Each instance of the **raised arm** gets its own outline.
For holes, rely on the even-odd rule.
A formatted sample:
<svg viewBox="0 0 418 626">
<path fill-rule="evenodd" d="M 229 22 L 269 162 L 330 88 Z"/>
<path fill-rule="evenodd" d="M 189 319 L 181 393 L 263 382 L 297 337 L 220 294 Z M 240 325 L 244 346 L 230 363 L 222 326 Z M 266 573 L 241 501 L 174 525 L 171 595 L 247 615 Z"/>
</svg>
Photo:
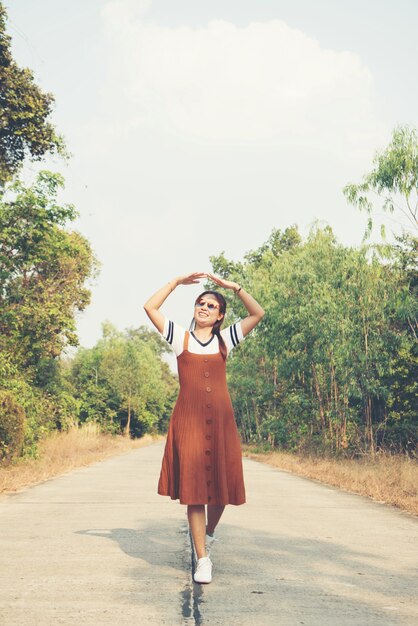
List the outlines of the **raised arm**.
<svg viewBox="0 0 418 626">
<path fill-rule="evenodd" d="M 265 313 L 263 309 L 254 298 L 237 283 L 225 280 L 210 273 L 206 275 L 214 282 L 221 287 L 233 290 L 235 293 L 241 300 L 248 312 L 248 316 L 241 320 L 241 325 L 244 337 L 262 320 Z"/>
<path fill-rule="evenodd" d="M 164 326 L 164 317 L 159 310 L 162 305 L 167 298 L 177 286 L 182 285 L 197 284 L 202 278 L 206 277 L 206 273 L 199 272 L 195 272 L 191 274 L 175 278 L 170 281 L 150 297 L 144 305 L 145 311 L 152 322 L 159 332 L 163 334 Z"/>
</svg>

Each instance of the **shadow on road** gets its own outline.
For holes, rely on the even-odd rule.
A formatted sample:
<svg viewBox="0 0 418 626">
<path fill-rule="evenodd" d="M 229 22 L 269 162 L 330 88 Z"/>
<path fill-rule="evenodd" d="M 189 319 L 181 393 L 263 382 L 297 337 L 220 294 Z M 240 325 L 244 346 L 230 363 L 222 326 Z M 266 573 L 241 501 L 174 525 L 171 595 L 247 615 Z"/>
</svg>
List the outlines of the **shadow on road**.
<svg viewBox="0 0 418 626">
<path fill-rule="evenodd" d="M 142 559 L 152 566 L 165 566 L 178 567 L 171 557 L 173 554 L 178 555 L 180 551 L 184 551 L 184 536 L 187 531 L 187 527 L 181 529 L 175 528 L 175 524 L 166 522 L 162 522 L 157 524 L 153 524 L 148 527 L 135 529 L 131 528 L 93 529 L 88 529 L 76 531 L 77 533 L 94 537 L 104 538 L 115 542 L 124 553 L 133 558 L 138 558 Z"/>
<path fill-rule="evenodd" d="M 164 580 L 172 580 L 173 574 L 173 569 L 185 574 L 185 581 L 182 589 L 179 593 L 179 611 L 184 624 L 194 624 L 198 626 L 202 624 L 200 605 L 204 602 L 202 587 L 193 582 L 192 558 L 187 521 L 179 527 L 174 522 L 161 522 L 137 529 L 127 528 L 99 529 L 87 529 L 76 531 L 77 534 L 108 539 L 116 543 L 122 552 L 135 559 L 140 559 L 153 569 L 151 573 L 147 568 L 147 581 L 154 579 L 156 584 L 164 588 Z M 141 566 L 130 571 L 129 576 L 141 584 L 144 579 L 144 570 Z"/>
<path fill-rule="evenodd" d="M 211 585 L 203 587 L 192 583 L 190 546 L 186 521 L 179 529 L 177 521 L 160 522 L 135 528 L 92 529 L 78 530 L 78 534 L 114 541 L 124 553 L 143 562 L 140 567 L 129 570 L 128 576 L 142 585 L 145 577 L 163 588 L 165 580 L 180 572 L 184 573 L 180 598 L 179 615 L 185 624 L 199 625 L 227 616 L 230 624 L 251 623 L 250 619 L 261 626 L 277 623 L 296 624 L 354 624 L 388 626 L 408 623 L 405 619 L 410 605 L 413 616 L 414 596 L 417 582 L 414 570 L 398 572 L 388 560 L 371 552 L 349 549 L 331 538 L 325 540 L 281 535 L 259 531 L 251 531 L 229 524 L 220 525 L 218 533 L 220 540 L 213 551 L 214 580 Z"/>
</svg>

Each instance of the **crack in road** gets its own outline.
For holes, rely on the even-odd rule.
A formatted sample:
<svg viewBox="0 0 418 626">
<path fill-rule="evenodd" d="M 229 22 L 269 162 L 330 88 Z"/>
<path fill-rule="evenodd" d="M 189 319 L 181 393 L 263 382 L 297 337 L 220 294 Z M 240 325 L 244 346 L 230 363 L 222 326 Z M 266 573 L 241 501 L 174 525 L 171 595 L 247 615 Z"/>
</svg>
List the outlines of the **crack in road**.
<svg viewBox="0 0 418 626">
<path fill-rule="evenodd" d="M 200 608 L 201 604 L 204 602 L 202 585 L 195 583 L 193 579 L 195 568 L 195 562 L 191 537 L 189 531 L 188 526 L 184 526 L 183 532 L 185 536 L 185 546 L 184 557 L 186 568 L 190 568 L 190 575 L 189 580 L 180 594 L 182 611 L 183 622 L 184 626 L 202 626 L 203 622 L 203 617 Z"/>
</svg>

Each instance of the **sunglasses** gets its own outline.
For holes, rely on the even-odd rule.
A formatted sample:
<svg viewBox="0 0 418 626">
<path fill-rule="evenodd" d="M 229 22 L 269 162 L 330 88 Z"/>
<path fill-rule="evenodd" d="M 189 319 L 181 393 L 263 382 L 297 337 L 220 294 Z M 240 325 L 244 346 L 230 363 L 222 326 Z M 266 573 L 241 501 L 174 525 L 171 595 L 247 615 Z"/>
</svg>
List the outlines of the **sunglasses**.
<svg viewBox="0 0 418 626">
<path fill-rule="evenodd" d="M 219 304 L 203 301 L 200 301 L 195 303 L 195 307 L 200 308 L 201 308 L 206 304 L 209 311 L 212 311 L 216 309 L 219 309 Z"/>
</svg>

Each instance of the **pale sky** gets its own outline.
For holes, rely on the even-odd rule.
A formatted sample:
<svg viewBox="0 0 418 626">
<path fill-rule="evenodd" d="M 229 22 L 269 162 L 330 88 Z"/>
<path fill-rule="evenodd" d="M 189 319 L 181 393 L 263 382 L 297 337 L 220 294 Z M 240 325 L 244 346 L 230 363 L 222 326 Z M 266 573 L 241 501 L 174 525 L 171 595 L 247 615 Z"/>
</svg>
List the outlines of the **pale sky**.
<svg viewBox="0 0 418 626">
<path fill-rule="evenodd" d="M 88 348 L 100 338 L 102 321 L 109 320 L 121 329 L 149 323 L 141 306 L 151 293 L 178 274 L 211 270 L 209 256 L 223 252 L 235 261 L 267 240 L 272 230 L 298 224 L 304 236 L 314 221 L 331 226 L 342 244 L 360 245 L 367 218 L 345 202 L 341 189 L 348 182 L 358 182 L 369 169 L 376 150 L 386 147 L 395 124 L 418 125 L 418 86 L 416 81 L 418 4 L 415 0 L 250 0 L 112 0 L 10 0 L 6 2 L 15 60 L 34 71 L 37 83 L 56 97 L 53 121 L 65 137 L 72 157 L 68 165 L 58 161 L 47 164 L 67 178 L 63 201 L 74 203 L 81 215 L 75 227 L 89 239 L 103 267 L 93 286 L 92 304 L 78 319 L 80 343 Z M 200 287 L 180 287 L 165 304 L 162 312 L 181 324 L 188 325 Z"/>
</svg>

